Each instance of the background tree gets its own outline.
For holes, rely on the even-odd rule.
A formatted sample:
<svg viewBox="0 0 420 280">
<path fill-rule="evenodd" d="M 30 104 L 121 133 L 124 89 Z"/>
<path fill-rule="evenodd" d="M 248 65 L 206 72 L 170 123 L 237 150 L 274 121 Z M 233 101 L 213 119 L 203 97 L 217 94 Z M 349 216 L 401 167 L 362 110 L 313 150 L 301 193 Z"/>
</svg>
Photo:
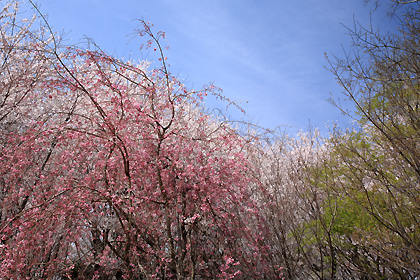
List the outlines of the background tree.
<svg viewBox="0 0 420 280">
<path fill-rule="evenodd" d="M 341 132 L 337 129 L 329 139 L 318 140 L 312 136 L 294 140 L 283 136 L 272 139 L 266 143 L 259 142 L 254 162 L 259 168 L 256 177 L 264 189 L 259 198 L 265 225 L 268 231 L 265 241 L 272 245 L 274 258 L 285 266 L 284 272 L 287 277 L 294 279 L 415 279 L 420 275 L 419 232 L 419 147 L 420 139 L 419 84 L 419 4 L 414 2 L 409 5 L 392 5 L 390 11 L 399 25 L 399 32 L 382 35 L 374 27 L 365 28 L 357 24 L 350 32 L 354 47 L 346 52 L 343 59 L 336 57 L 329 61 L 332 72 L 343 87 L 345 96 L 355 105 L 355 114 L 342 110 L 357 121 L 358 129 Z"/>
<path fill-rule="evenodd" d="M 348 261 L 353 271 L 369 279 L 388 278 L 415 279 L 420 274 L 419 227 L 419 192 L 420 134 L 419 89 L 418 85 L 419 77 L 419 4 L 413 3 L 399 8 L 400 18 L 396 18 L 399 24 L 399 32 L 383 35 L 370 29 L 357 26 L 351 32 L 354 48 L 345 55 L 345 59 L 330 60 L 331 70 L 344 89 L 344 94 L 356 105 L 359 131 L 344 135 L 337 135 L 331 140 L 334 144 L 337 166 L 333 169 L 341 178 L 340 183 L 335 185 L 337 192 L 346 196 L 342 202 L 358 219 L 352 218 L 356 223 L 348 223 L 342 238 L 348 240 L 348 248 L 341 247 L 342 256 Z"/>
<path fill-rule="evenodd" d="M 329 187 L 334 180 L 333 174 L 326 172 L 330 159 L 328 148 L 316 130 L 312 133 L 301 133 L 296 140 L 285 135 L 276 135 L 268 137 L 265 141 L 261 140 L 252 146 L 258 150 L 254 154 L 253 162 L 257 167 L 256 177 L 261 186 L 259 193 L 258 201 L 262 212 L 264 227 L 268 229 L 267 235 L 264 240 L 271 249 L 275 262 L 283 264 L 284 268 L 284 275 L 289 279 L 325 279 L 334 278 L 337 272 L 337 254 L 333 238 L 333 224 L 336 213 L 336 204 L 335 194 Z"/>
</svg>

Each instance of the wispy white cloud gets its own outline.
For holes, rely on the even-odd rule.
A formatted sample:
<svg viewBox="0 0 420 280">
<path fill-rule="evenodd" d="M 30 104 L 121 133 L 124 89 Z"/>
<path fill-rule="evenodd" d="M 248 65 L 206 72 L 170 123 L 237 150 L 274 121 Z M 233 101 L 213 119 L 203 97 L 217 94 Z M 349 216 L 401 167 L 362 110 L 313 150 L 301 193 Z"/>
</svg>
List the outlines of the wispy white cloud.
<svg viewBox="0 0 420 280">
<path fill-rule="evenodd" d="M 322 125 L 329 120 L 340 118 L 339 112 L 333 108 L 325 101 L 329 96 L 329 91 L 338 92 L 339 90 L 333 78 L 323 67 L 326 63 L 323 56 L 323 52 L 340 53 L 341 43 L 347 44 L 349 39 L 344 36 L 345 30 L 339 23 L 351 25 L 354 14 L 366 24 L 369 11 L 363 7 L 363 1 L 302 0 L 298 1 L 210 0 L 183 0 L 179 1 L 165 0 L 146 1 L 126 0 L 118 2 L 106 0 L 85 0 L 57 1 L 39 0 L 46 12 L 50 14 L 51 23 L 59 30 L 64 29 L 71 32 L 70 37 L 76 40 L 84 34 L 93 38 L 108 51 L 127 56 L 131 53 L 138 58 L 153 58 L 152 54 L 135 52 L 140 42 L 135 40 L 127 46 L 128 36 L 137 23 L 132 19 L 143 18 L 155 24 L 157 30 L 166 31 L 169 45 L 169 62 L 174 73 L 186 78 L 197 87 L 211 80 L 226 90 L 224 94 L 233 99 L 250 101 L 245 106 L 252 119 L 259 120 L 261 125 L 273 127 L 277 125 L 286 123 L 304 128 L 310 118 L 315 125 Z"/>
</svg>

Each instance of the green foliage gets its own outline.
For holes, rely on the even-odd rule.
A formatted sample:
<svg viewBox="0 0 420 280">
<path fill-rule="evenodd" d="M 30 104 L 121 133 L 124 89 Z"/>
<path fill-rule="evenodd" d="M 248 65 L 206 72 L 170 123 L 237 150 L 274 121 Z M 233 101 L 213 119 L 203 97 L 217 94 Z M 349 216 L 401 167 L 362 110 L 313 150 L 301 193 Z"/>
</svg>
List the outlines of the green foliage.
<svg viewBox="0 0 420 280">
<path fill-rule="evenodd" d="M 362 230 L 367 230 L 373 232 L 377 231 L 375 223 L 369 215 L 367 215 L 362 206 L 353 200 L 348 197 L 344 197 L 340 198 L 337 198 L 325 205 L 325 212 L 323 216 L 327 224 L 331 224 L 331 231 L 333 235 L 338 237 L 347 236 L 358 236 Z M 331 205 L 333 205 L 335 209 L 331 209 Z"/>
</svg>

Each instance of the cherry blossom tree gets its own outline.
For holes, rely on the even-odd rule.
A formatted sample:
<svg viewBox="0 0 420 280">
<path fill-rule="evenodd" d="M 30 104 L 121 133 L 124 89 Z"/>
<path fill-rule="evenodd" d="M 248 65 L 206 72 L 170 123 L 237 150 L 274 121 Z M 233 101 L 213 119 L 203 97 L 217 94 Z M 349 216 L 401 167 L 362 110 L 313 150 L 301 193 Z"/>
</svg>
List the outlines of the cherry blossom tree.
<svg viewBox="0 0 420 280">
<path fill-rule="evenodd" d="M 284 134 L 269 135 L 265 140 L 254 144 L 253 162 L 258 170 L 255 175 L 261 187 L 255 190 L 263 218 L 262 222 L 267 230 L 264 242 L 271 250 L 274 262 L 284 265 L 284 274 L 287 279 L 332 279 L 343 273 L 339 270 L 337 252 L 334 236 L 336 195 L 331 187 L 336 179 L 333 172 L 328 172 L 331 160 L 330 147 L 326 139 L 322 139 L 315 129 L 312 133 L 299 133 L 296 139 Z"/>
<path fill-rule="evenodd" d="M 244 151 L 248 143 L 227 120 L 207 114 L 202 104 L 203 97 L 218 90 L 210 84 L 199 91 L 190 90 L 170 73 L 161 40 L 163 32 L 154 33 L 151 24 L 141 21 L 140 35 L 149 38 L 144 47 L 159 54 L 160 67 L 153 69 L 148 62 L 123 61 L 108 55 L 99 49 L 79 49 L 73 46 L 64 46 L 40 13 L 29 20 L 18 18 L 19 2 L 11 2 L 4 5 L 1 12 L 0 163 L 0 278 L 108 279 L 112 277 L 128 279 L 249 279 L 281 277 L 281 271 L 269 264 L 269 250 L 261 245 L 255 231 L 250 229 L 246 220 L 257 219 L 259 212 L 250 190 L 255 178 L 248 176 L 252 167 Z"/>
</svg>

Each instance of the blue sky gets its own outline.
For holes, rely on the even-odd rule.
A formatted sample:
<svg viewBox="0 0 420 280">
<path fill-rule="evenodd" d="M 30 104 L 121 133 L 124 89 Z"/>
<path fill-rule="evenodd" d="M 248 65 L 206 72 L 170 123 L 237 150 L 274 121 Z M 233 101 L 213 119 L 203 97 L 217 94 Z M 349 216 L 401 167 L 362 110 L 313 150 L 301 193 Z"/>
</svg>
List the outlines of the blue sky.
<svg viewBox="0 0 420 280">
<path fill-rule="evenodd" d="M 331 93 L 340 98 L 341 90 L 331 73 L 323 68 L 327 64 L 323 53 L 341 55 L 342 47 L 347 48 L 351 42 L 343 25 L 352 26 L 354 17 L 366 26 L 369 22 L 369 6 L 365 6 L 362 0 L 302 0 L 296 1 L 280 0 L 119 0 L 37 0 L 42 12 L 47 14 L 50 25 L 57 31 L 66 33 L 66 44 L 78 44 L 84 36 L 90 37 L 106 51 L 119 57 L 155 60 L 154 54 L 138 50 L 143 38 L 131 39 L 133 30 L 139 24 L 134 20 L 141 18 L 154 24 L 156 30 L 165 31 L 170 49 L 167 54 L 172 73 L 184 80 L 188 86 L 198 89 L 204 84 L 212 82 L 223 89 L 225 96 L 238 102 L 247 112 L 246 117 L 233 108 L 229 111 L 233 118 L 250 120 L 264 127 L 273 129 L 278 126 L 305 130 L 310 122 L 312 126 L 319 127 L 324 134 L 328 133 L 327 125 L 337 121 L 344 128 L 349 120 L 341 115 L 340 111 L 327 102 Z M 221 106 L 209 99 L 208 107 Z M 377 21 L 387 21 L 382 14 L 378 14 Z"/>
</svg>

